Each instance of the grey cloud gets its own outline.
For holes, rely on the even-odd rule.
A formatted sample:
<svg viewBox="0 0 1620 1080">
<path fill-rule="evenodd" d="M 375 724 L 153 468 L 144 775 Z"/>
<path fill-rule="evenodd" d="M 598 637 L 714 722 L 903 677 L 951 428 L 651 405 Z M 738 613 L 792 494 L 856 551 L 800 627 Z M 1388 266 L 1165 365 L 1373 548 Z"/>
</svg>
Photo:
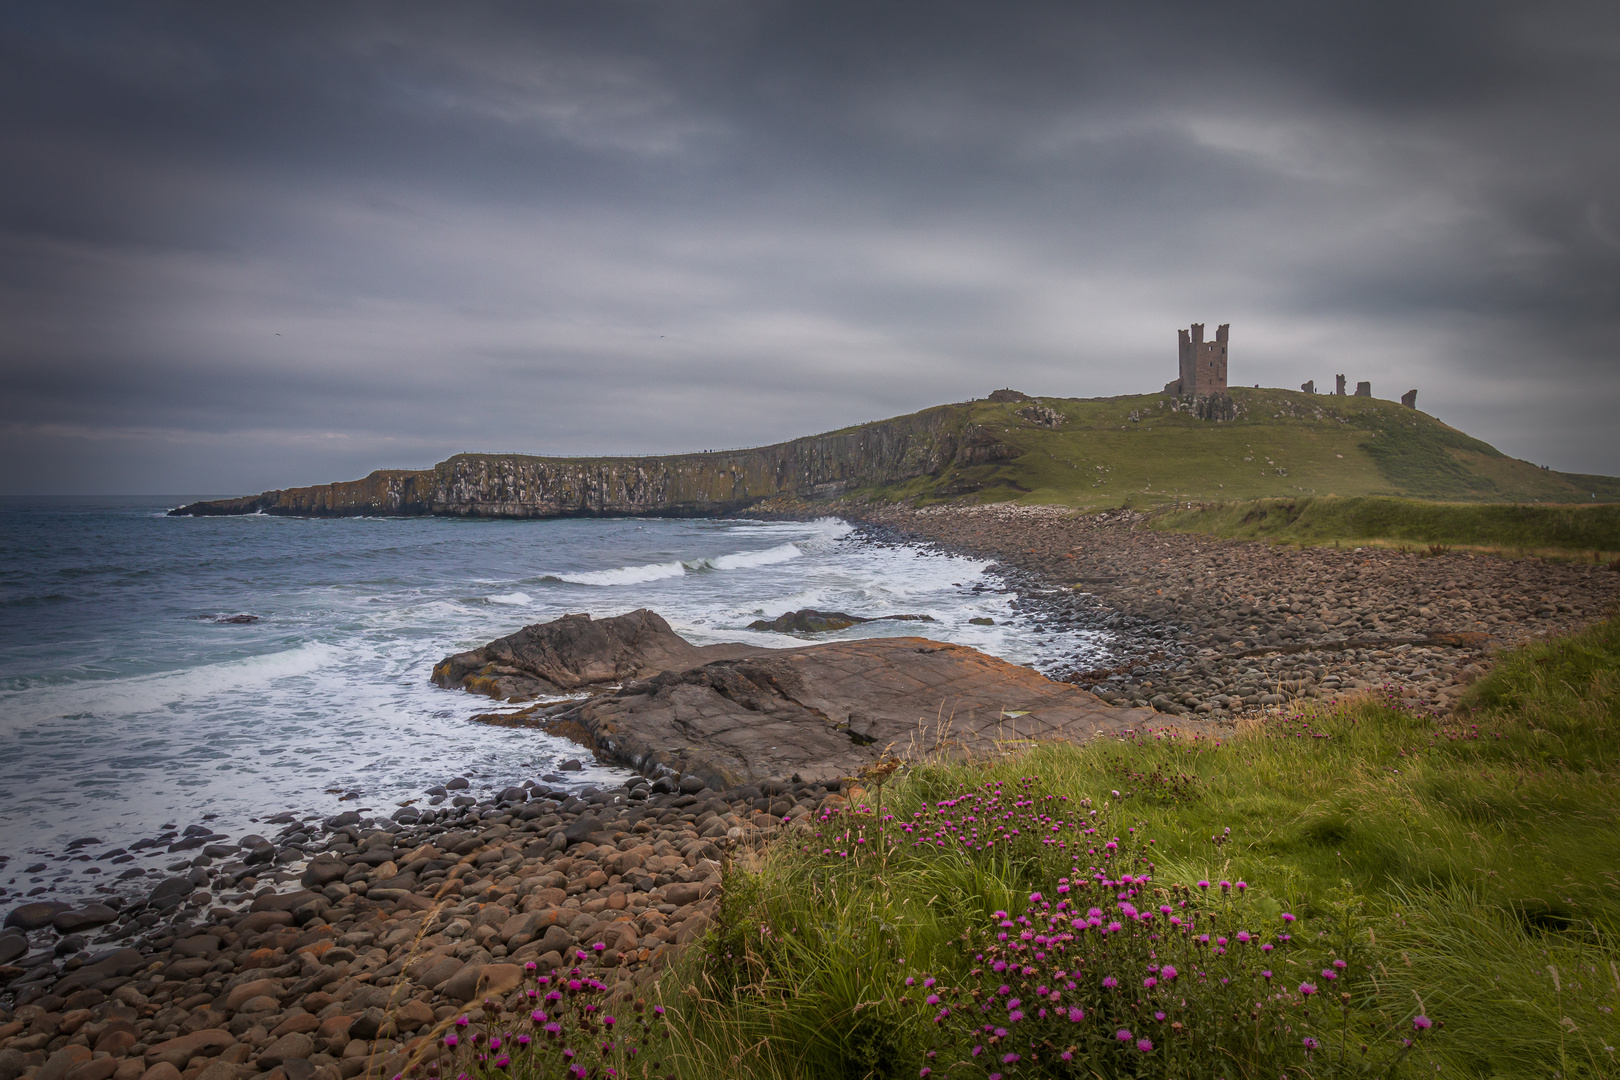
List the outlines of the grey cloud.
<svg viewBox="0 0 1620 1080">
<path fill-rule="evenodd" d="M 1033 392 L 1085 395 L 1152 389 L 1167 378 L 1174 329 L 1194 320 L 1234 323 L 1234 380 L 1288 386 L 1350 368 L 1389 397 L 1417 384 L 1426 408 L 1517 455 L 1580 471 L 1620 472 L 1607 418 L 1620 395 L 1613 345 L 1620 327 L 1620 146 L 1614 142 L 1620 20 L 1608 5 L 1227 4 L 609 4 L 279 6 L 254 12 L 201 4 L 0 6 L 0 263 L 0 437 L 18 485 L 87 491 L 239 491 L 328 479 L 485 448 L 554 453 L 649 452 L 757 443 L 979 394 L 1007 382 Z"/>
</svg>

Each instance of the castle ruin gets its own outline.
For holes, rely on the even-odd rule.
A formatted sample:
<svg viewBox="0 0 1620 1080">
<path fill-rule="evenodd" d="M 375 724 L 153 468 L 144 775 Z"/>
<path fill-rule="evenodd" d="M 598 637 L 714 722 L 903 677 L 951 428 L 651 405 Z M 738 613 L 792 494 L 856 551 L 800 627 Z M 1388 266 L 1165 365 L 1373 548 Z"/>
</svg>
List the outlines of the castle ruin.
<svg viewBox="0 0 1620 1080">
<path fill-rule="evenodd" d="M 1228 383 L 1228 348 L 1229 324 L 1221 324 L 1217 329 L 1215 339 L 1207 342 L 1203 338 L 1204 324 L 1195 324 L 1189 329 L 1179 330 L 1179 378 L 1165 386 L 1165 392 L 1176 397 L 1205 397 L 1226 395 Z"/>
<path fill-rule="evenodd" d="M 1165 384 L 1163 393 L 1174 400 L 1168 404 L 1180 411 L 1190 412 L 1202 419 L 1235 419 L 1236 409 L 1228 393 L 1228 358 L 1229 324 L 1220 324 L 1213 340 L 1204 340 L 1204 324 L 1193 323 L 1189 329 L 1179 330 L 1179 378 Z M 1358 381 L 1353 392 L 1347 394 L 1347 375 L 1336 374 L 1333 395 L 1372 398 L 1371 381 Z M 1401 404 L 1415 410 L 1417 393 L 1415 389 L 1401 396 Z M 1311 396 L 1317 393 L 1314 379 L 1300 385 L 1301 392 Z"/>
<path fill-rule="evenodd" d="M 1164 393 L 1180 403 L 1176 407 L 1192 413 L 1201 419 L 1230 420 L 1235 418 L 1235 408 L 1228 394 L 1228 346 L 1229 324 L 1220 324 L 1213 341 L 1204 341 L 1204 324 L 1195 324 L 1179 331 L 1179 378 L 1165 385 Z"/>
</svg>

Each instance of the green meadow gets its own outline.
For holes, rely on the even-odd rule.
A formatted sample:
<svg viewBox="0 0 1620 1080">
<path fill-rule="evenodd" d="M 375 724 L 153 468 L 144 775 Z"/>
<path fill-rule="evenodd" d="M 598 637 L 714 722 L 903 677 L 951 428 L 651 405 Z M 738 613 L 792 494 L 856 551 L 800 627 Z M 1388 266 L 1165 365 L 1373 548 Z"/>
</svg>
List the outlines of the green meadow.
<svg viewBox="0 0 1620 1080">
<path fill-rule="evenodd" d="M 1484 503 L 1443 503 L 1385 497 L 1304 497 L 1164 508 L 1153 516 L 1153 527 L 1167 531 L 1210 534 L 1229 539 L 1248 539 L 1300 544 L 1379 545 L 1421 550 L 1431 545 L 1497 552 L 1510 555 L 1549 555 L 1609 561 L 1620 555 L 1620 504 L 1573 506 Z"/>
<path fill-rule="evenodd" d="M 912 768 L 854 795 L 851 807 L 729 872 L 722 912 L 708 938 L 659 984 L 675 1030 L 673 1065 L 683 1077 L 1281 1076 L 1592 1077 L 1620 1075 L 1620 950 L 1620 618 L 1510 655 L 1469 692 L 1462 711 L 1438 717 L 1414 714 L 1378 697 L 1249 723 L 1225 736 L 1146 735 L 1084 746 L 1011 744 L 995 759 Z M 1070 932 L 1068 915 L 1101 910 L 1104 925 Z M 1043 936 L 1019 938 L 1054 926 L 1075 940 Z"/>
<path fill-rule="evenodd" d="M 1041 398 L 1033 402 L 998 403 L 981 401 L 960 405 L 962 425 L 981 429 L 1011 449 L 1010 460 L 967 467 L 868 490 L 860 494 L 928 503 L 965 497 L 1092 509 L 1315 496 L 1379 496 L 1463 502 L 1584 504 L 1620 501 L 1620 479 L 1552 471 L 1511 457 L 1421 411 L 1380 399 L 1314 395 L 1274 389 L 1234 388 L 1230 392 L 1238 415 L 1233 420 L 1202 420 L 1172 407 L 1158 394 L 1102 399 Z M 1063 419 L 1052 427 L 1030 405 L 1049 409 Z"/>
</svg>

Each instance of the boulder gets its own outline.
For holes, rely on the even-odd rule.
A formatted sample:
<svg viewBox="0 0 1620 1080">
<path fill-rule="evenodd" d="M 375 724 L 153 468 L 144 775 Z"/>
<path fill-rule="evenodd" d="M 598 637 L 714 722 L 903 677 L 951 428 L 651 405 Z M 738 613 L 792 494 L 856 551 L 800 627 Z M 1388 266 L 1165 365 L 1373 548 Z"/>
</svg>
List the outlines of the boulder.
<svg viewBox="0 0 1620 1080">
<path fill-rule="evenodd" d="M 440 687 L 465 689 L 508 700 L 566 693 L 643 677 L 661 671 L 682 669 L 752 650 L 738 645 L 694 646 L 675 634 L 664 619 L 649 610 L 639 609 L 624 615 L 595 621 L 587 614 L 568 615 L 548 623 L 531 625 L 478 649 L 448 657 L 433 668 L 432 679 Z"/>
<path fill-rule="evenodd" d="M 307 1059 L 314 1051 L 314 1041 L 308 1033 L 289 1033 L 273 1040 L 258 1056 L 257 1063 L 261 1069 L 272 1069 L 291 1059 Z"/>
<path fill-rule="evenodd" d="M 147 1050 L 146 1059 L 148 1065 L 166 1063 L 182 1070 L 193 1057 L 215 1057 L 237 1042 L 228 1030 L 215 1028 L 201 1030 L 156 1044 Z"/>
<path fill-rule="evenodd" d="M 278 998 L 282 990 L 281 981 L 274 979 L 258 979 L 241 984 L 230 990 L 226 996 L 223 1005 L 226 1011 L 237 1011 L 246 1003 L 255 998 L 263 996 Z"/>
<path fill-rule="evenodd" d="M 109 1056 L 80 1062 L 68 1069 L 64 1076 L 64 1080 L 109 1080 L 122 1063 L 119 1059 Z"/>
<path fill-rule="evenodd" d="M 11 910 L 4 920 L 4 927 L 30 931 L 51 925 L 58 915 L 71 909 L 71 905 L 50 901 L 41 901 L 23 904 Z"/>
<path fill-rule="evenodd" d="M 13 929 L 0 934 L 0 965 L 7 964 L 28 952 L 30 947 L 27 937 L 20 931 Z"/>
<path fill-rule="evenodd" d="M 348 873 L 349 866 L 342 859 L 328 855 L 319 855 L 309 863 L 300 879 L 300 883 L 307 889 L 319 889 L 334 881 L 340 880 Z"/>
<path fill-rule="evenodd" d="M 87 1047 L 70 1044 L 52 1053 L 40 1068 L 35 1080 L 65 1080 L 66 1074 L 77 1065 L 91 1061 L 92 1051 Z"/>
<path fill-rule="evenodd" d="M 81 908 L 62 912 L 56 915 L 52 922 L 53 927 L 60 933 L 66 934 L 112 922 L 118 918 L 118 912 L 104 904 L 90 903 Z"/>
</svg>

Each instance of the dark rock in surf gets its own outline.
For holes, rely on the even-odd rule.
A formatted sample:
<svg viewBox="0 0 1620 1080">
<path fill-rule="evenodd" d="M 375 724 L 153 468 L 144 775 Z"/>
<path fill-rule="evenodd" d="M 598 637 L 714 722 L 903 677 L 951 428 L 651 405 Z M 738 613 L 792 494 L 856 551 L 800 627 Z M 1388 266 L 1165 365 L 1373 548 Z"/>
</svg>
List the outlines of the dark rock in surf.
<svg viewBox="0 0 1620 1080">
<path fill-rule="evenodd" d="M 933 617 L 926 615 L 907 614 L 873 617 L 863 617 L 840 612 L 803 609 L 786 613 L 773 620 L 757 620 L 749 624 L 749 629 L 779 632 L 818 633 L 845 629 L 851 626 L 884 620 L 895 621 L 934 622 Z"/>
</svg>

